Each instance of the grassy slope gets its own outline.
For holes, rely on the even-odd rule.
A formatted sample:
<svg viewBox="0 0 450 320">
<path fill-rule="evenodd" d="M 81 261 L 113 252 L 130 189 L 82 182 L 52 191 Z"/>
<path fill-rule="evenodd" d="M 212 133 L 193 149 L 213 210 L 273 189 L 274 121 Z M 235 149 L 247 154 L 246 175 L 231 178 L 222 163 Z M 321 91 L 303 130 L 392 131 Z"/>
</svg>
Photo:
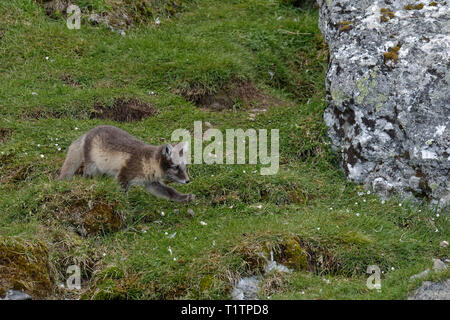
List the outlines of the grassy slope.
<svg viewBox="0 0 450 320">
<path fill-rule="evenodd" d="M 63 21 L 50 19 L 32 0 L 14 0 L 0 3 L 0 128 L 8 128 L 12 133 L 0 147 L 0 165 L 2 180 L 0 187 L 0 235 L 44 240 L 48 245 L 57 282 L 62 282 L 66 267 L 73 262 L 81 265 L 85 276 L 84 297 L 113 298 L 227 298 L 231 279 L 256 272 L 249 261 L 263 245 L 275 246 L 295 236 L 318 249 L 318 255 L 327 253 L 340 263 L 336 270 L 321 275 L 305 271 L 297 271 L 284 275 L 273 275 L 267 280 L 261 297 L 306 299 L 319 298 L 385 299 L 404 298 L 413 285 L 408 280 L 409 276 L 429 267 L 432 257 L 444 257 L 447 253 L 438 243 L 449 238 L 449 221 L 427 208 L 391 200 L 383 204 L 375 197 L 361 192 L 362 188 L 348 183 L 336 165 L 336 156 L 330 151 L 322 121 L 326 60 L 323 43 L 317 25 L 317 11 L 310 9 L 299 10 L 263 0 L 231 1 L 198 0 L 177 16 L 166 20 L 158 27 L 144 25 L 131 28 L 124 37 L 103 27 L 82 26 L 81 30 L 68 30 Z M 89 180 L 79 177 L 70 182 L 55 181 L 67 148 L 82 132 L 102 123 L 114 124 L 150 143 L 161 144 L 177 128 L 193 129 L 194 120 L 208 121 L 218 128 L 280 128 L 281 168 L 276 176 L 260 176 L 251 165 L 218 166 L 194 165 L 189 169 L 193 183 L 178 189 L 195 193 L 199 204 L 183 205 L 155 199 L 140 188 L 133 188 L 126 197 L 110 178 L 98 178 Z M 267 92 L 290 103 L 283 106 L 274 106 L 251 122 L 245 108 L 223 112 L 212 112 L 198 108 L 173 92 L 177 89 L 201 88 L 214 90 L 235 79 L 250 81 Z M 76 197 L 114 202 L 126 218 L 125 229 L 108 235 L 83 238 L 72 232 L 69 226 L 55 218 L 54 212 L 63 207 L 70 207 Z M 140 122 L 122 124 L 88 119 L 95 102 L 111 104 L 115 97 L 134 97 L 156 105 L 160 113 Z M 381 293 L 366 289 L 366 267 L 375 263 L 383 269 Z M 60 79 L 69 74 L 77 86 L 67 85 Z M 51 116 L 36 121 L 31 116 L 38 111 Z M 78 296 L 56 290 L 52 296 Z M 187 213 L 188 207 L 196 211 L 193 219 Z M 52 118 L 51 114 L 62 114 L 60 118 Z"/>
</svg>

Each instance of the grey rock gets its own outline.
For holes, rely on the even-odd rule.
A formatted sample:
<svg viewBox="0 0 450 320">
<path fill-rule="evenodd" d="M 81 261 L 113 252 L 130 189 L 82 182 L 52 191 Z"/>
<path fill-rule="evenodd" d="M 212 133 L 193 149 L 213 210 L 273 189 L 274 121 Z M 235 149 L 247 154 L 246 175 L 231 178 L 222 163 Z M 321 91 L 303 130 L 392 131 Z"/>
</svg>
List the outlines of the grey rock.
<svg viewBox="0 0 450 320">
<path fill-rule="evenodd" d="M 441 242 L 440 243 L 440 247 L 445 247 L 443 248 L 448 247 L 449 244 L 448 241 L 443 241 Z"/>
<path fill-rule="evenodd" d="M 101 24 L 105 22 L 105 19 L 98 14 L 94 13 L 88 17 L 88 22 L 93 25 L 96 25 Z"/>
<path fill-rule="evenodd" d="M 429 269 L 427 269 L 417 274 L 410 277 L 410 280 L 420 279 L 425 277 L 429 274 L 431 270 Z"/>
<path fill-rule="evenodd" d="M 450 278 L 445 281 L 441 282 L 433 282 L 427 281 L 423 282 L 421 286 L 417 290 L 416 289 L 412 295 L 408 297 L 408 300 L 450 300 Z"/>
<path fill-rule="evenodd" d="M 257 300 L 258 298 L 259 287 L 262 280 L 260 277 L 254 276 L 249 277 L 244 277 L 236 284 L 231 293 L 232 300 Z"/>
<path fill-rule="evenodd" d="M 433 259 L 433 270 L 436 271 L 442 271 L 447 270 L 447 266 L 444 262 L 439 259 Z"/>
<path fill-rule="evenodd" d="M 411 0 L 318 0 L 320 7 L 319 26 L 330 49 L 330 59 L 326 80 L 328 107 L 325 112 L 324 117 L 334 149 L 340 152 L 342 168 L 351 181 L 364 184 L 384 198 L 398 194 L 403 197 L 416 199 L 427 198 L 444 208 L 450 205 L 450 23 L 450 7 L 448 1 L 441 1 L 435 6 L 430 6 L 428 1 L 421 10 L 406 10 L 404 6 L 411 4 Z"/>
<path fill-rule="evenodd" d="M 4 299 L 1 299 L 0 297 L 0 300 L 32 300 L 32 297 L 29 295 L 23 292 L 15 290 L 8 290 Z"/>
</svg>

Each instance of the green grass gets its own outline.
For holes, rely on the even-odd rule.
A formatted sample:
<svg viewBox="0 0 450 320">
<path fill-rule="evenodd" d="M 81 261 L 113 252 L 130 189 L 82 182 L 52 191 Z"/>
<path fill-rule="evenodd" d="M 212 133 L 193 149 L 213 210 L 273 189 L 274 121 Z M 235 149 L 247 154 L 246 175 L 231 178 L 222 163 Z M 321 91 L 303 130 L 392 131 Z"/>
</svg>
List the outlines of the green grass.
<svg viewBox="0 0 450 320">
<path fill-rule="evenodd" d="M 447 216 L 429 207 L 413 203 L 402 203 L 395 199 L 382 203 L 379 199 L 347 181 L 337 165 L 337 155 L 331 151 L 322 117 L 325 103 L 326 48 L 317 26 L 318 11 L 310 7 L 296 8 L 264 0 L 235 1 L 201 0 L 184 2 L 183 8 L 157 26 L 144 19 L 127 30 L 125 37 L 102 26 L 95 27 L 84 23 L 80 30 L 69 30 L 62 19 L 51 19 L 33 0 L 1 1 L 0 9 L 0 128 L 9 132 L 0 147 L 0 235 L 42 241 L 48 246 L 55 285 L 65 282 L 67 266 L 77 263 L 82 268 L 83 290 L 75 293 L 54 288 L 49 297 L 145 299 L 227 299 L 233 281 L 240 276 L 259 273 L 252 262 L 267 247 L 277 250 L 289 239 L 300 239 L 318 260 L 324 259 L 333 265 L 321 264 L 314 272 L 299 270 L 283 275 L 271 275 L 260 298 L 285 299 L 403 299 L 421 281 L 409 282 L 410 276 L 430 267 L 433 258 L 447 258 L 448 249 L 438 247 L 440 241 L 449 239 L 450 230 Z M 76 178 L 68 182 L 55 181 L 69 144 L 84 132 L 100 124 L 114 124 L 151 144 L 161 144 L 177 128 L 193 129 L 194 121 L 207 121 L 224 132 L 228 128 L 280 129 L 280 172 L 272 176 L 259 176 L 259 165 L 192 165 L 189 169 L 192 183 L 177 189 L 196 194 L 199 203 L 182 205 L 154 198 L 141 188 L 133 188 L 127 196 L 112 179 L 101 177 L 93 179 Z M 244 104 L 229 111 L 215 112 L 195 106 L 177 93 L 194 91 L 215 92 L 227 84 L 240 81 L 248 82 L 284 103 L 274 103 L 249 122 L 249 107 Z M 81 238 L 67 219 L 76 207 L 82 205 L 85 211 L 89 201 L 110 204 L 125 219 L 121 231 Z M 156 115 L 138 122 L 120 123 L 89 118 L 95 103 L 111 106 L 119 97 L 132 97 L 155 106 L 159 110 Z M 367 266 L 375 264 L 383 271 L 381 292 L 366 289 Z M 105 1 L 78 1 L 83 9 L 109 10 Z M 186 212 L 194 209 L 194 218 Z"/>
</svg>

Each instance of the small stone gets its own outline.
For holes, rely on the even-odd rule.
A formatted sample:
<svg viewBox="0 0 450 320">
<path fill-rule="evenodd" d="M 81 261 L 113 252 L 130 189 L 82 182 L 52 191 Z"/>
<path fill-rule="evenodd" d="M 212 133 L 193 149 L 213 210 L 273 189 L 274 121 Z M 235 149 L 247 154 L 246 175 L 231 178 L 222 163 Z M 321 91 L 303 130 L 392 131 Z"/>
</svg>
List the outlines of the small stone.
<svg viewBox="0 0 450 320">
<path fill-rule="evenodd" d="M 447 270 L 447 266 L 442 260 L 438 259 L 433 259 L 434 263 L 433 264 L 433 270 L 436 271 L 442 271 Z"/>
<path fill-rule="evenodd" d="M 418 279 L 422 278 L 426 276 L 430 273 L 430 269 L 427 269 L 417 274 L 410 277 L 410 280 Z"/>
<path fill-rule="evenodd" d="M 88 18 L 88 22 L 93 25 L 101 24 L 100 23 L 104 20 L 99 16 L 101 15 L 95 14 L 91 14 Z"/>
<path fill-rule="evenodd" d="M 196 216 L 195 215 L 194 211 L 192 210 L 194 209 L 189 208 L 187 211 L 188 214 L 192 217 Z"/>
<path fill-rule="evenodd" d="M 440 242 L 440 247 L 448 247 L 449 243 L 447 241 L 444 241 Z"/>
<path fill-rule="evenodd" d="M 174 233 L 168 236 L 169 239 L 171 239 L 175 237 L 177 233 L 177 232 Z"/>
<path fill-rule="evenodd" d="M 16 290 L 8 290 L 4 299 L 1 299 L 0 297 L 0 300 L 32 300 L 32 297 L 29 295 L 23 292 Z"/>
</svg>

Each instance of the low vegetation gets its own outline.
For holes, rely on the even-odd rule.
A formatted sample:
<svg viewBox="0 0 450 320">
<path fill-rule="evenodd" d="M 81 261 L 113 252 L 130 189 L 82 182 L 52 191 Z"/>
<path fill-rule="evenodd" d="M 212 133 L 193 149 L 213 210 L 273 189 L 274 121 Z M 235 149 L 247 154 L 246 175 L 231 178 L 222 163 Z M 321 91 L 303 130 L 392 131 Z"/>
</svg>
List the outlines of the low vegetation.
<svg viewBox="0 0 450 320">
<path fill-rule="evenodd" d="M 317 25 L 319 11 L 308 1 L 227 0 L 153 1 L 73 0 L 82 10 L 83 18 L 80 30 L 67 29 L 63 1 L 10 0 L 0 2 L 0 271 L 0 297 L 10 288 L 24 290 L 35 298 L 104 299 L 228 299 L 235 281 L 243 276 L 262 274 L 271 252 L 275 260 L 288 266 L 293 272 L 266 275 L 259 294 L 262 299 L 402 299 L 421 281 L 410 281 L 408 277 L 432 266 L 432 258 L 448 258 L 448 249 L 438 245 L 450 235 L 448 215 L 426 205 L 392 199 L 384 202 L 360 186 L 349 183 L 338 166 L 337 155 L 331 150 L 322 116 L 326 106 L 325 79 L 328 51 Z M 78 175 L 71 181 L 56 181 L 69 145 L 84 132 L 100 124 L 115 125 L 149 143 L 158 145 L 170 140 L 171 133 L 178 128 L 193 130 L 194 120 L 224 131 L 228 128 L 280 129 L 280 169 L 277 175 L 263 176 L 259 174 L 260 165 L 193 165 L 189 167 L 191 183 L 178 189 L 197 195 L 196 203 L 180 204 L 157 199 L 137 186 L 126 195 L 111 178 L 86 179 Z M 73 264 L 81 268 L 82 290 L 69 290 L 66 285 L 67 268 Z M 367 289 L 368 265 L 378 265 L 382 271 L 382 291 Z M 94 13 L 106 19 L 94 24 L 87 18 Z M 428 277 L 449 277 L 447 273 Z"/>
</svg>

